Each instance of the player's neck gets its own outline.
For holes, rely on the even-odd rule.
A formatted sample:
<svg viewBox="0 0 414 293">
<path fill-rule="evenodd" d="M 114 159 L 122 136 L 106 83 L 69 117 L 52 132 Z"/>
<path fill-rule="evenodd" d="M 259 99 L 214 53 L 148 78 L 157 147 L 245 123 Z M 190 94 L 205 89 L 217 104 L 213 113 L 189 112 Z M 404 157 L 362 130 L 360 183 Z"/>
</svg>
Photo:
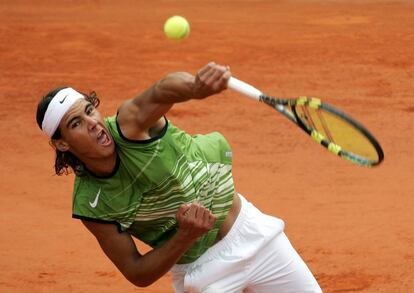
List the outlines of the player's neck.
<svg viewBox="0 0 414 293">
<path fill-rule="evenodd" d="M 95 175 L 101 177 L 105 177 L 111 175 L 116 167 L 117 163 L 117 154 L 115 151 L 111 156 L 103 158 L 97 159 L 91 159 L 83 160 L 84 166 L 85 164 L 86 169 Z"/>
</svg>

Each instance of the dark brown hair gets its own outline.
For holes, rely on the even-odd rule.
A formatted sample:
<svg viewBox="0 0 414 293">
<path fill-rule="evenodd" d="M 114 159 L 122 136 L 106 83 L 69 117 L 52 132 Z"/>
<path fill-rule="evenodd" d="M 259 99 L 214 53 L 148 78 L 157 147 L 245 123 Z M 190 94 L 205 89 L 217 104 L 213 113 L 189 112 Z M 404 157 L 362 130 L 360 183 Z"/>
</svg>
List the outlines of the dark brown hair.
<svg viewBox="0 0 414 293">
<path fill-rule="evenodd" d="M 82 175 L 83 166 L 82 162 L 74 155 L 70 151 L 62 152 L 55 148 L 52 143 L 50 143 L 54 148 L 56 153 L 55 164 L 55 174 L 60 175 L 64 174 L 66 175 L 70 173 L 71 168 L 76 175 Z M 47 109 L 51 101 L 56 94 L 61 90 L 68 87 L 60 87 L 51 91 L 41 98 L 37 108 L 36 118 L 38 126 L 42 129 L 42 123 Z M 89 95 L 83 94 L 86 100 L 90 102 L 95 108 L 99 106 L 100 101 L 95 92 L 93 90 Z M 52 136 L 51 139 L 61 139 L 61 133 L 59 127 Z"/>
</svg>

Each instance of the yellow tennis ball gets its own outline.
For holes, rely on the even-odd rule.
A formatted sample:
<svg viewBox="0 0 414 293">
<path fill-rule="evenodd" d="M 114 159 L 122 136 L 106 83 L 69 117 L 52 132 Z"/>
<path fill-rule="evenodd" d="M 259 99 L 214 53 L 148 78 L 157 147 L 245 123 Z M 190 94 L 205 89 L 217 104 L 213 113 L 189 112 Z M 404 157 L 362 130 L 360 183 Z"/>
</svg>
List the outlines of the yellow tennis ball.
<svg viewBox="0 0 414 293">
<path fill-rule="evenodd" d="M 168 18 L 164 25 L 164 32 L 168 39 L 179 40 L 188 37 L 188 36 L 190 32 L 190 26 L 188 22 L 184 17 L 180 16 L 173 16 L 169 18 Z"/>
</svg>

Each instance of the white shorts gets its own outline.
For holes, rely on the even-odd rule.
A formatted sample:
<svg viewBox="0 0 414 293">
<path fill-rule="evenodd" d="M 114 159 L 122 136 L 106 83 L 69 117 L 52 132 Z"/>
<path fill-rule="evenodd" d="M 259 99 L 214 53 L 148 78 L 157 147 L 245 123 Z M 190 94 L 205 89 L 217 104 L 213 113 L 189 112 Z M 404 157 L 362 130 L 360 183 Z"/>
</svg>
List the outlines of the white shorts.
<svg viewBox="0 0 414 293">
<path fill-rule="evenodd" d="M 292 246 L 283 231 L 285 222 L 277 218 L 263 214 L 240 194 L 242 204 L 241 211 L 231 229 L 225 237 L 210 248 L 198 259 L 194 262 L 189 264 L 175 265 L 171 270 L 175 292 L 180 293 L 194 293 L 199 292 L 208 293 L 215 293 L 258 292 L 262 293 L 289 292 L 322 292 L 317 282 L 311 272 Z"/>
</svg>

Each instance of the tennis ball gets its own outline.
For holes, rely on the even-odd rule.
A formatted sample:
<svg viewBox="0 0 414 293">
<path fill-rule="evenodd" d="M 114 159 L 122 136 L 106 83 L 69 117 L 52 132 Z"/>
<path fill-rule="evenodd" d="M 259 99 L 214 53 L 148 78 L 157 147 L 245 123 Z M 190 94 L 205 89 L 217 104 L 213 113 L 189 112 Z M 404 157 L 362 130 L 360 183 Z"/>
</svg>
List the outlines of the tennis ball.
<svg viewBox="0 0 414 293">
<path fill-rule="evenodd" d="M 164 28 L 164 32 L 168 39 L 179 40 L 188 37 L 188 36 L 190 32 L 190 26 L 188 22 L 184 17 L 180 16 L 173 16 L 169 18 L 165 21 Z"/>
</svg>

